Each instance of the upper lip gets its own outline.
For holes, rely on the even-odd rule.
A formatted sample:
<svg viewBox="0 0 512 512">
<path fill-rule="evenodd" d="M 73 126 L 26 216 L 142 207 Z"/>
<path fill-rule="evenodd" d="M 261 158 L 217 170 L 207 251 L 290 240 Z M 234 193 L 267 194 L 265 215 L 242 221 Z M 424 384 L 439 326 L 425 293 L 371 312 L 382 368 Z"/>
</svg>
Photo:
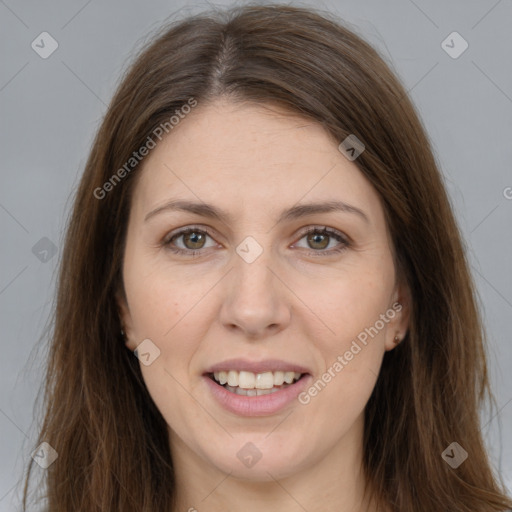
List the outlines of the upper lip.
<svg viewBox="0 0 512 512">
<path fill-rule="evenodd" d="M 306 373 L 311 373 L 309 369 L 301 365 L 294 363 L 276 359 L 269 359 L 258 361 L 252 361 L 241 358 L 235 358 L 214 364 L 205 371 L 206 374 L 215 372 L 232 370 L 239 371 L 247 371 L 255 373 L 259 373 L 281 371 L 291 371 L 303 374 Z"/>
</svg>

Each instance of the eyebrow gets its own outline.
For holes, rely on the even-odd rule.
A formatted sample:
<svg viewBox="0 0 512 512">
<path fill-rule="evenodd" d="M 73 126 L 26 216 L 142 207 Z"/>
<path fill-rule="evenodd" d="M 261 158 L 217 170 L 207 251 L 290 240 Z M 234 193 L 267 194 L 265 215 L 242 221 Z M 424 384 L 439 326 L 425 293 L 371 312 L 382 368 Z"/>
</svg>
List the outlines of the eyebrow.
<svg viewBox="0 0 512 512">
<path fill-rule="evenodd" d="M 370 223 L 368 216 L 360 209 L 341 201 L 326 201 L 328 202 L 299 204 L 292 207 L 282 212 L 276 223 L 293 220 L 315 214 L 324 213 L 341 212 L 353 214 L 357 215 L 367 223 Z M 229 213 L 208 203 L 183 200 L 172 200 L 164 204 L 149 212 L 145 217 L 144 222 L 158 214 L 165 211 L 183 211 L 218 220 L 226 224 L 230 224 L 233 218 Z"/>
</svg>

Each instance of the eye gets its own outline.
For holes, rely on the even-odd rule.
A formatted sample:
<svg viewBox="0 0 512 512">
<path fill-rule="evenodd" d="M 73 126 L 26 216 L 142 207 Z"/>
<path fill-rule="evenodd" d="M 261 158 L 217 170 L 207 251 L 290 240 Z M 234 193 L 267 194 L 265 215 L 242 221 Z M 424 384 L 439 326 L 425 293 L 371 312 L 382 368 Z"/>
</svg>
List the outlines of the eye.
<svg viewBox="0 0 512 512">
<path fill-rule="evenodd" d="M 168 247 L 172 251 L 179 254 L 195 255 L 199 253 L 201 249 L 208 248 L 205 245 L 206 239 L 211 237 L 207 230 L 193 227 L 189 227 L 174 234 L 164 242 L 164 245 Z M 179 244 L 173 245 L 175 241 L 181 240 L 182 238 L 182 248 Z M 210 247 L 215 246 L 213 243 Z"/>
<path fill-rule="evenodd" d="M 301 240 L 305 238 L 309 248 L 313 249 L 310 254 L 321 256 L 340 252 L 347 248 L 350 245 L 348 239 L 341 232 L 324 226 L 320 227 L 317 226 L 308 228 L 304 233 L 303 231 Z M 339 243 L 334 247 L 327 250 L 324 250 L 330 246 L 333 239 Z"/>
<path fill-rule="evenodd" d="M 341 252 L 350 245 L 348 238 L 336 230 L 323 226 L 313 226 L 302 232 L 299 241 L 306 239 L 307 247 L 295 246 L 301 248 L 310 248 L 309 255 L 316 256 L 330 255 Z M 207 238 L 213 239 L 209 232 L 206 228 L 199 228 L 191 226 L 171 234 L 163 243 L 168 249 L 177 254 L 189 256 L 196 256 L 202 254 L 203 250 L 216 245 L 214 242 L 209 246 L 206 245 Z M 337 241 L 337 245 L 333 248 L 331 242 Z"/>
</svg>

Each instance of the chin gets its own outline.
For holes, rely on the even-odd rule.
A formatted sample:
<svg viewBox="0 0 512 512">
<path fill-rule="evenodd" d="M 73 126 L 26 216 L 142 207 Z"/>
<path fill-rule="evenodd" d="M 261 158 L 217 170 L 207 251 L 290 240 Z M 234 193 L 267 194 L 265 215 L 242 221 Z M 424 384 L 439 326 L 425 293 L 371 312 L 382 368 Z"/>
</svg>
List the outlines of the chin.
<svg viewBox="0 0 512 512">
<path fill-rule="evenodd" d="M 265 482 L 285 478 L 297 472 L 301 467 L 307 465 L 304 456 L 304 443 L 299 443 L 295 449 L 288 444 L 288 451 L 283 451 L 283 442 L 266 442 L 262 439 L 259 443 L 250 441 L 256 436 L 242 436 L 228 446 L 220 453 L 211 454 L 210 462 L 221 471 L 237 479 L 258 482 Z"/>
</svg>

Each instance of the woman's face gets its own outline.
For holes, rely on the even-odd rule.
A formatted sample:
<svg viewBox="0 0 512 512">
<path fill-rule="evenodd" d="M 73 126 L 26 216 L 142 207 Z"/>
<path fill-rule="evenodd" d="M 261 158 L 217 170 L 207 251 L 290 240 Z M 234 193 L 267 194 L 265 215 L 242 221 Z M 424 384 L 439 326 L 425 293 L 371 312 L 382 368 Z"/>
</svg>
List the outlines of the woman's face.
<svg viewBox="0 0 512 512">
<path fill-rule="evenodd" d="M 128 347 L 137 352 L 146 386 L 168 425 L 172 456 L 178 468 L 197 462 L 204 468 L 254 480 L 281 478 L 317 465 L 321 461 L 358 460 L 362 449 L 363 410 L 373 390 L 385 351 L 394 348 L 394 336 L 404 337 L 407 327 L 406 291 L 396 286 L 392 251 L 379 196 L 357 167 L 338 150 L 338 146 L 319 125 L 270 106 L 218 102 L 199 106 L 183 120 L 147 156 L 134 193 L 129 222 L 123 272 L 127 301 L 119 300 Z M 228 379 L 228 388 L 212 380 L 212 375 L 222 382 Z M 302 376 L 294 385 L 284 382 Z"/>
</svg>

